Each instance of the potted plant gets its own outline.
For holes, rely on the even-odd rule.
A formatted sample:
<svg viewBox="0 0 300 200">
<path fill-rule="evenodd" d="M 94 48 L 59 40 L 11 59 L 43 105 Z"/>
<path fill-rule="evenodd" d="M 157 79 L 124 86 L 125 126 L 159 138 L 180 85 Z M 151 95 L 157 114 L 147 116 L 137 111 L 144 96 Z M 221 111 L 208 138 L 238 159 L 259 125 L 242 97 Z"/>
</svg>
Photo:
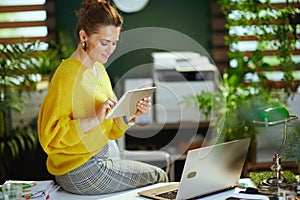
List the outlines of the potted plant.
<svg viewBox="0 0 300 200">
<path fill-rule="evenodd" d="M 36 120 L 34 120 L 29 124 L 22 124 L 15 127 L 12 126 L 12 112 L 15 111 L 22 114 L 26 101 L 24 97 L 24 92 L 30 99 L 30 92 L 35 90 L 36 84 L 37 83 L 36 76 L 37 74 L 44 75 L 52 75 L 57 65 L 58 55 L 56 48 L 49 48 L 46 51 L 41 49 L 42 45 L 45 45 L 46 43 L 38 41 L 31 43 L 24 42 L 16 44 L 0 44 L 0 49 L 1 53 L 0 62 L 1 69 L 0 76 L 0 156 L 1 161 L 0 170 L 1 178 L 5 178 L 5 176 L 11 168 L 11 164 L 22 155 L 26 152 L 34 150 L 37 146 L 38 142 L 37 135 Z"/>
<path fill-rule="evenodd" d="M 22 112 L 24 100 L 21 96 L 21 92 L 30 89 L 33 85 L 34 81 L 31 76 L 30 72 L 27 70 L 27 66 L 30 65 L 30 59 L 34 56 L 35 50 L 39 43 L 22 43 L 20 44 L 1 44 L 0 47 L 1 54 L 0 61 L 1 68 L 0 77 L 0 123 L 1 127 L 0 134 L 0 151 L 1 165 L 0 169 L 1 177 L 5 174 L 8 169 L 7 161 L 19 155 L 21 151 L 34 147 L 37 141 L 37 140 L 33 133 L 28 130 L 21 133 L 19 131 L 13 130 L 11 120 L 11 111 L 14 110 Z"/>
<path fill-rule="evenodd" d="M 285 101 L 278 92 L 276 97 L 273 95 L 268 88 L 259 87 L 259 83 L 254 90 L 253 85 L 248 85 L 239 80 L 240 75 L 237 73 L 229 75 L 228 73 L 224 73 L 222 82 L 218 82 L 218 90 L 212 93 L 204 91 L 195 95 L 193 98 L 186 96 L 182 102 L 188 106 L 192 106 L 192 100 L 196 106 L 197 105 L 200 112 L 206 116 L 207 120 L 211 120 L 214 127 L 212 130 L 212 137 L 217 140 L 218 143 L 228 141 L 250 137 L 251 139 L 251 144 L 248 157 L 248 161 L 256 161 L 256 139 L 255 135 L 259 132 L 253 122 L 251 113 L 257 108 L 269 105 L 283 105 Z"/>
<path fill-rule="evenodd" d="M 75 48 L 74 43 L 70 36 L 64 31 L 58 31 L 58 41 L 57 43 L 53 41 L 45 42 L 38 41 L 31 43 L 26 42 L 26 40 L 17 44 L 0 44 L 0 53 L 1 51 L 0 62 L 1 69 L 0 76 L 0 158 L 1 162 L 0 169 L 0 176 L 3 180 L 9 169 L 13 169 L 10 165 L 12 162 L 29 151 L 35 151 L 38 146 L 37 129 L 37 125 L 36 116 L 29 124 L 22 124 L 16 127 L 12 127 L 11 116 L 12 111 L 16 111 L 22 114 L 26 100 L 21 96 L 25 92 L 30 98 L 30 92 L 36 90 L 38 82 L 44 80 L 49 81 L 61 60 L 69 56 Z M 40 81 L 36 78 L 40 76 Z M 35 154 L 40 154 L 40 152 L 35 152 Z"/>
</svg>

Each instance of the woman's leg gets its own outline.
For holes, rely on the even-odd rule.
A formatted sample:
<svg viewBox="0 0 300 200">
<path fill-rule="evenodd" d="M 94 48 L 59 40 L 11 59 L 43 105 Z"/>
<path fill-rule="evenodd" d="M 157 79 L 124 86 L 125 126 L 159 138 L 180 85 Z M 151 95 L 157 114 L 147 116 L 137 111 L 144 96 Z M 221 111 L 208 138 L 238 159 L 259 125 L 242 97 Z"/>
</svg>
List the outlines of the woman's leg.
<svg viewBox="0 0 300 200">
<path fill-rule="evenodd" d="M 83 194 L 104 194 L 122 191 L 147 185 L 159 182 L 164 182 L 168 181 L 168 177 L 164 170 L 160 168 L 147 164 L 135 161 L 118 159 L 108 159 L 99 161 L 95 158 L 91 158 L 87 163 L 76 169 L 72 171 L 67 174 L 60 176 L 56 176 L 56 179 L 60 186 L 67 191 L 72 193 Z"/>
</svg>

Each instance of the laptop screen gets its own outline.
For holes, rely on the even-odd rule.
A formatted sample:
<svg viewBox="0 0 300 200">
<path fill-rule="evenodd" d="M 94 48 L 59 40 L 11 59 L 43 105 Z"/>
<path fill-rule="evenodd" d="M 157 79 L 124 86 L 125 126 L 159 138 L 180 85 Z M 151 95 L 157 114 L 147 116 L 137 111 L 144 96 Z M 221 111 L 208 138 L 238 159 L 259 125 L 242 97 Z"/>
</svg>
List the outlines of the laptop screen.
<svg viewBox="0 0 300 200">
<path fill-rule="evenodd" d="M 234 187 L 239 181 L 248 150 L 250 141 L 247 137 L 246 139 L 238 140 L 207 147 L 197 149 L 189 151 L 186 159 L 180 183 L 179 188 L 177 199 L 183 199 L 195 197 L 211 193 L 228 188 Z"/>
</svg>

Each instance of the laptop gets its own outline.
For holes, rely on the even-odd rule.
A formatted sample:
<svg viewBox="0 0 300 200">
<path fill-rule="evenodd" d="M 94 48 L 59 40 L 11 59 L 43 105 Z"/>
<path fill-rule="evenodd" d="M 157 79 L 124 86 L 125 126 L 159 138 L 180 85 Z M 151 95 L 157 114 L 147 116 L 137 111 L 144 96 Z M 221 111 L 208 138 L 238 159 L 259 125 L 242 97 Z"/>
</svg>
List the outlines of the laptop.
<svg viewBox="0 0 300 200">
<path fill-rule="evenodd" d="M 138 192 L 139 196 L 147 197 L 153 199 L 161 199 L 159 200 L 174 199 L 179 200 L 184 199 L 188 199 L 207 195 L 233 188 L 238 184 L 249 147 L 250 138 L 244 138 L 246 139 L 237 140 L 192 150 L 188 151 L 180 182 L 178 183 L 173 183 L 155 188 Z M 169 196 L 174 195 L 173 198 Z"/>
</svg>

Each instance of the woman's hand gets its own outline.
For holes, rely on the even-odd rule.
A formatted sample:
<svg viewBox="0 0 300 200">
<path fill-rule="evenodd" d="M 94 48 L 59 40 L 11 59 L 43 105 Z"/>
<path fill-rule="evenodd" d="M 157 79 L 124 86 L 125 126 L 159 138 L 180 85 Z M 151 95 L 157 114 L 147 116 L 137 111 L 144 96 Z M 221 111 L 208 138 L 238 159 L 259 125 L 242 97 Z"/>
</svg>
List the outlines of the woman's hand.
<svg viewBox="0 0 300 200">
<path fill-rule="evenodd" d="M 110 98 L 107 100 L 102 104 L 101 105 L 99 109 L 98 110 L 97 114 L 97 118 L 99 122 L 100 125 L 103 121 L 104 121 L 105 117 L 110 110 L 115 106 L 116 102 L 116 101 L 111 98 Z"/>
<path fill-rule="evenodd" d="M 146 97 L 142 99 L 137 102 L 136 106 L 137 110 L 135 114 L 129 115 L 127 117 L 128 121 L 130 121 L 134 118 L 139 115 L 143 115 L 148 113 L 150 110 L 152 105 L 151 102 L 151 97 Z"/>
<path fill-rule="evenodd" d="M 89 117 L 81 119 L 80 122 L 81 130 L 82 128 L 83 132 L 86 132 L 92 129 L 100 124 L 104 121 L 105 117 L 109 111 L 111 109 L 115 106 L 116 102 L 112 99 L 110 98 L 102 104 L 101 105 L 97 111 L 96 116 Z"/>
</svg>

